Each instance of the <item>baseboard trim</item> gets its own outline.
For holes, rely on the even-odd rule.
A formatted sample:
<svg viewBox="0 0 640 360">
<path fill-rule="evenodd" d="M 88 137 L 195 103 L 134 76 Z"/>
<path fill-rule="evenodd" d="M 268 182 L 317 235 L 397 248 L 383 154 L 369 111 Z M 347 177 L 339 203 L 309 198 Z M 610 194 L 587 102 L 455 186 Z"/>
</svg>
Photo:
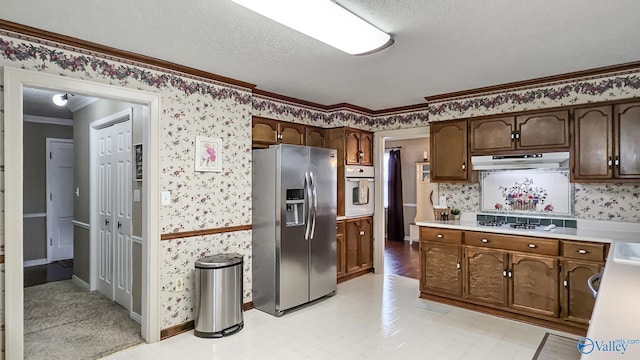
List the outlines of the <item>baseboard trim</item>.
<svg viewBox="0 0 640 360">
<path fill-rule="evenodd" d="M 87 291 L 90 291 L 90 285 L 86 282 L 81 279 L 75 275 L 72 275 L 72 281 L 73 283 Z"/>
<path fill-rule="evenodd" d="M 346 281 L 351 280 L 358 277 L 374 272 L 374 268 L 368 268 L 348 275 L 337 279 L 337 283 L 339 284 Z"/>
<path fill-rule="evenodd" d="M 130 314 L 130 318 L 137 322 L 139 324 L 143 323 L 142 322 L 142 316 L 140 314 L 136 313 L 133 311 L 131 311 Z"/>
<path fill-rule="evenodd" d="M 474 311 L 521 322 L 544 327 L 549 329 L 561 331 L 580 336 L 586 336 L 587 331 L 586 324 L 584 328 L 579 324 L 572 326 L 571 324 L 553 321 L 520 314 L 489 307 L 482 305 L 478 305 L 454 299 L 443 297 L 423 292 L 421 292 L 419 298 L 433 301 Z"/>
<path fill-rule="evenodd" d="M 188 331 L 193 330 L 195 326 L 194 323 L 194 319 L 187 322 L 180 324 L 161 330 L 160 338 L 163 340 Z M 243 303 L 243 310 L 246 311 L 254 308 L 253 302 Z"/>
<path fill-rule="evenodd" d="M 23 267 L 30 267 L 43 265 L 48 264 L 48 262 L 47 258 L 40 258 L 42 259 L 27 260 L 23 262 Z"/>
</svg>

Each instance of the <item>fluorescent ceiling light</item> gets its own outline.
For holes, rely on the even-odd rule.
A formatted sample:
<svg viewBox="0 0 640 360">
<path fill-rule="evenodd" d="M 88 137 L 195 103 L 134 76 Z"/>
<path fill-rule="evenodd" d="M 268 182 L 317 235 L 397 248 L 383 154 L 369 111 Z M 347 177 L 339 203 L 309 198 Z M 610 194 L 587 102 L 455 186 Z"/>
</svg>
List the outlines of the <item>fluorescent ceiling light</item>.
<svg viewBox="0 0 640 360">
<path fill-rule="evenodd" d="M 231 0 L 251 10 L 345 52 L 354 55 L 361 55 L 371 53 L 386 48 L 393 43 L 392 37 L 330 0 Z"/>
</svg>

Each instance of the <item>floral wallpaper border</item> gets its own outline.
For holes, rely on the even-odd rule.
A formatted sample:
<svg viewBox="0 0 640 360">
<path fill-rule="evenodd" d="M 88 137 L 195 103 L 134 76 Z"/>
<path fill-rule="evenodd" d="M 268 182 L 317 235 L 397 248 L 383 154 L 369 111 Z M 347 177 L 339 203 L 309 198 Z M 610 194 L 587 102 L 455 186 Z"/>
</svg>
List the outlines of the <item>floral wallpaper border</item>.
<svg viewBox="0 0 640 360">
<path fill-rule="evenodd" d="M 572 82 L 564 84 L 538 86 L 530 89 L 507 91 L 503 92 L 435 102 L 430 104 L 429 111 L 430 120 L 435 121 L 495 114 L 544 108 L 548 107 L 588 103 L 596 101 L 604 101 L 616 98 L 628 98 L 640 96 L 640 70 L 626 71 L 615 74 L 610 74 L 597 78 Z"/>
</svg>

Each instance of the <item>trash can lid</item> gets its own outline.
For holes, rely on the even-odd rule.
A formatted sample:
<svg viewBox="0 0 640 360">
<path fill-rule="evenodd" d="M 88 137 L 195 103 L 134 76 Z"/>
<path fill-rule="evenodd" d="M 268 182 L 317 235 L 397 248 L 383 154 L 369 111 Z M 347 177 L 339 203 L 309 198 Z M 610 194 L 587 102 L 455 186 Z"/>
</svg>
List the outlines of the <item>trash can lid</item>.
<svg viewBox="0 0 640 360">
<path fill-rule="evenodd" d="M 226 267 L 243 263 L 243 256 L 237 253 L 226 253 L 224 254 L 218 254 L 198 259 L 195 263 L 195 268 L 210 268 L 208 269 Z"/>
</svg>

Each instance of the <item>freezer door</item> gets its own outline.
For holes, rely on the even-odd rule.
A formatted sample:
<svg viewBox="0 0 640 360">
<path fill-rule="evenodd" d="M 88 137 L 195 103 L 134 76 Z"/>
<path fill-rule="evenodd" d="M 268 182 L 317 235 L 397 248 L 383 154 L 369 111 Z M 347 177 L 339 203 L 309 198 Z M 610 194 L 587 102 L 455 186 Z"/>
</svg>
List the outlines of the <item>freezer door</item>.
<svg viewBox="0 0 640 360">
<path fill-rule="evenodd" d="M 312 180 L 312 217 L 310 247 L 310 300 L 314 300 L 324 296 L 336 290 L 336 218 L 337 196 L 337 157 L 336 150 L 311 147 L 310 152 L 310 164 L 309 169 Z"/>
<path fill-rule="evenodd" d="M 281 217 L 282 221 L 276 225 L 279 236 L 276 240 L 276 265 L 277 289 L 276 310 L 283 311 L 305 303 L 309 301 L 309 279 L 308 275 L 309 263 L 309 243 L 305 238 L 305 232 L 308 226 L 309 196 L 310 192 L 307 188 L 306 174 L 308 174 L 309 148 L 300 146 L 280 145 L 278 181 L 280 185 L 279 198 Z M 297 220 L 288 222 L 284 219 L 291 219 L 291 213 L 287 214 L 287 193 L 290 197 L 296 192 L 304 198 L 302 209 L 296 214 Z"/>
</svg>

